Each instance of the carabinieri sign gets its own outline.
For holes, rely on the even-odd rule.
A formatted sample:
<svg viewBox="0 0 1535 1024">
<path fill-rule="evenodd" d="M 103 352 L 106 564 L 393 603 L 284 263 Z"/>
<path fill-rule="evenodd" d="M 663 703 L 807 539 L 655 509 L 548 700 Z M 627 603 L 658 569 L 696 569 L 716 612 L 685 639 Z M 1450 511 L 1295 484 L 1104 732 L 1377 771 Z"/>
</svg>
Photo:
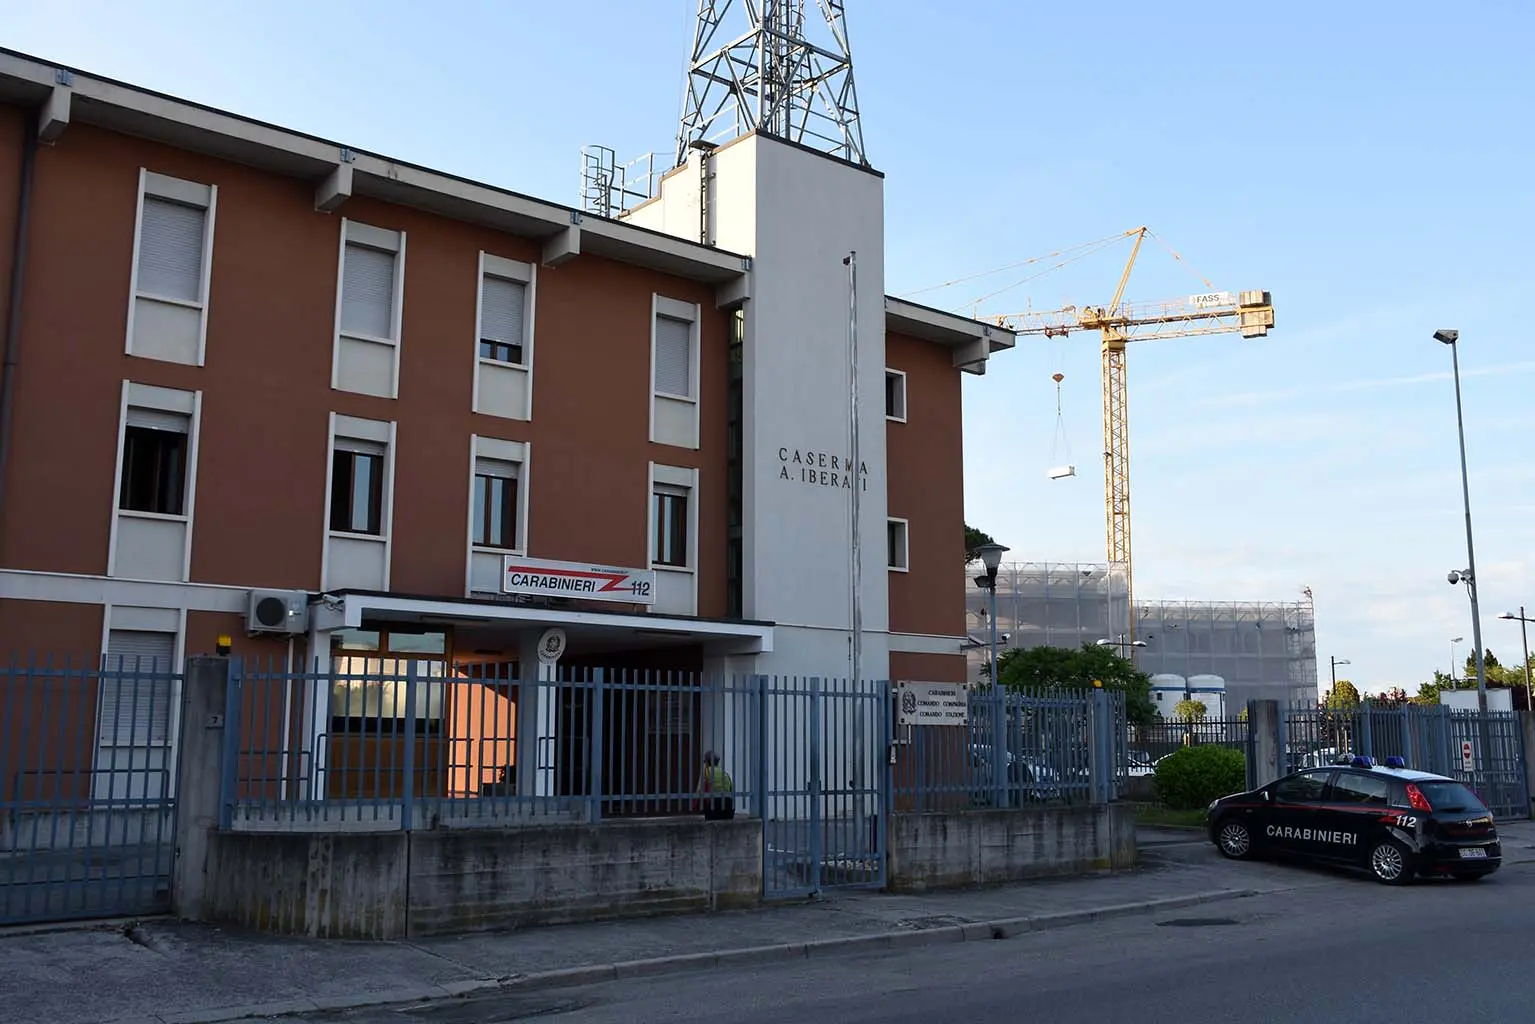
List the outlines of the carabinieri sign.
<svg viewBox="0 0 1535 1024">
<path fill-rule="evenodd" d="M 508 594 L 528 596 L 558 597 L 649 605 L 654 605 L 655 571 L 528 558 L 517 556 L 505 556 L 501 592 Z"/>
</svg>

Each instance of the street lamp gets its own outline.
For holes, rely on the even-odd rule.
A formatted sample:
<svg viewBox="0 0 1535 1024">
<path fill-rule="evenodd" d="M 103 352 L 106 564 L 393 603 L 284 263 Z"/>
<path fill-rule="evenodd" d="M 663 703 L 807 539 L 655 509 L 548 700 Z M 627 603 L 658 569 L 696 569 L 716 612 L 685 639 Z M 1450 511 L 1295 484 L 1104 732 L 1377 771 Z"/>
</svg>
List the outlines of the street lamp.
<svg viewBox="0 0 1535 1024">
<path fill-rule="evenodd" d="M 1118 639 L 1108 638 L 1101 638 L 1094 642 L 1098 646 L 1115 646 L 1119 648 L 1121 657 L 1130 659 L 1130 649 L 1147 647 L 1146 641 L 1130 641 L 1127 634 L 1119 634 Z"/>
<path fill-rule="evenodd" d="M 1006 546 L 992 542 L 979 546 L 976 553 L 982 562 L 985 572 L 973 579 L 977 586 L 989 593 L 989 676 L 992 684 L 993 710 L 991 757 L 997 806 L 1002 807 L 1008 775 L 1008 751 L 1005 739 L 1005 699 L 1001 689 L 997 650 L 998 640 L 996 617 L 996 578 L 1002 555 L 1009 550 Z"/>
<path fill-rule="evenodd" d="M 1525 613 L 1525 607 L 1521 605 L 1517 615 L 1511 612 L 1506 612 L 1499 615 L 1499 619 L 1519 621 L 1521 625 L 1521 636 L 1523 645 L 1524 671 L 1526 690 L 1526 700 L 1530 710 L 1535 710 L 1535 692 L 1531 686 L 1531 672 L 1530 657 L 1527 634 L 1527 624 L 1535 620 L 1527 617 Z"/>
<path fill-rule="evenodd" d="M 976 552 L 984 567 L 985 573 L 974 578 L 976 585 L 989 593 L 988 617 L 989 623 L 989 647 L 990 669 L 993 684 L 997 683 L 997 652 L 998 638 L 996 620 L 996 579 L 1002 555 L 1010 549 L 1005 546 L 992 542 L 980 546 Z"/>
<path fill-rule="evenodd" d="M 1336 691 L 1337 681 L 1336 668 L 1340 665 L 1351 665 L 1350 659 L 1339 659 L 1330 655 L 1332 690 Z"/>
<path fill-rule="evenodd" d="M 1458 329 L 1441 329 L 1434 333 L 1433 338 L 1451 348 L 1455 392 L 1467 546 L 1467 569 L 1462 572 L 1452 572 L 1447 576 L 1452 585 L 1465 580 L 1471 605 L 1475 667 L 1477 679 L 1479 711 L 1485 716 L 1487 709 L 1484 657 L 1475 576 L 1474 549 L 1463 416 L 1463 408 L 1458 363 Z"/>
<path fill-rule="evenodd" d="M 1456 681 L 1456 668 L 1455 647 L 1465 639 L 1462 637 L 1455 637 L 1450 640 L 1451 657 L 1450 664 L 1450 678 L 1452 683 Z"/>
</svg>

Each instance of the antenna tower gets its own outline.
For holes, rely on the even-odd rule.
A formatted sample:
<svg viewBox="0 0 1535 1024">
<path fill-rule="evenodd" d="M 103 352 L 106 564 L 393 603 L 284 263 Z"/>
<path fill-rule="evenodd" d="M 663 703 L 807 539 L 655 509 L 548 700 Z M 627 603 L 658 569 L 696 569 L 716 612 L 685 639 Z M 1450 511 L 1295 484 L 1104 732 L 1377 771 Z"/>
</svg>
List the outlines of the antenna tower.
<svg viewBox="0 0 1535 1024">
<path fill-rule="evenodd" d="M 676 165 L 682 165 L 691 142 L 719 142 L 754 131 L 825 152 L 866 167 L 843 0 L 814 0 L 818 11 L 813 40 L 806 24 L 806 0 L 700 0 L 676 152 Z"/>
</svg>

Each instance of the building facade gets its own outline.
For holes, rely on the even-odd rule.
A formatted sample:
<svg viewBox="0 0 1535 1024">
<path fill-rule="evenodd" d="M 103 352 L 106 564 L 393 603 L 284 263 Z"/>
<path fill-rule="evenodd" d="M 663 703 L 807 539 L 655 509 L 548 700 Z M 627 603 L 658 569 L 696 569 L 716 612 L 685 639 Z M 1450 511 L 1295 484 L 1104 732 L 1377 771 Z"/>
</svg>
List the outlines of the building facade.
<svg viewBox="0 0 1535 1024">
<path fill-rule="evenodd" d="M 883 198 L 878 173 L 766 138 L 747 137 L 718 156 L 720 231 L 702 240 L 635 214 L 610 220 L 0 50 L 0 308 L 8 372 L 0 409 L 0 648 L 27 657 L 153 656 L 174 664 L 231 637 L 234 653 L 296 666 L 346 662 L 535 665 L 539 640 L 560 629 L 562 665 L 851 675 L 849 276 L 843 250 L 857 249 L 857 368 L 860 393 L 862 678 L 963 679 L 961 379 L 1014 341 L 1007 331 L 883 295 Z"/>
<path fill-rule="evenodd" d="M 1218 712 L 1236 714 L 1250 700 L 1275 699 L 1286 705 L 1317 700 L 1315 617 L 1312 601 L 1284 602 L 1136 601 L 1132 631 L 1124 567 L 1116 563 L 1016 563 L 1002 565 L 997 576 L 996 609 L 1000 647 L 1071 646 L 1100 643 L 1118 648 L 1154 680 L 1154 699 L 1166 717 L 1172 718 L 1172 706 L 1185 695 L 1207 704 L 1212 718 Z M 971 678 L 977 678 L 986 658 L 990 596 L 969 580 L 967 598 Z"/>
</svg>

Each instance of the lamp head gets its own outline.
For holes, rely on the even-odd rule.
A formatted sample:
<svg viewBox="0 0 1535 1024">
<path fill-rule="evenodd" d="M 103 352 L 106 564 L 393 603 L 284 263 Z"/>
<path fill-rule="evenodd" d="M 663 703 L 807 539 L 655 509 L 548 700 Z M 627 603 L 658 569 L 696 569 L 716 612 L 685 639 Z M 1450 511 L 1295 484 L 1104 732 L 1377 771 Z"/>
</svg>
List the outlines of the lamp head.
<svg viewBox="0 0 1535 1024">
<path fill-rule="evenodd" d="M 994 574 L 999 567 L 1002 555 L 1010 549 L 1007 547 L 993 542 L 980 546 L 977 552 L 989 576 Z"/>
<path fill-rule="evenodd" d="M 1435 340 L 1448 345 L 1454 345 L 1458 340 L 1458 330 L 1452 329 L 1440 329 L 1435 332 L 1433 336 Z"/>
<path fill-rule="evenodd" d="M 1461 580 L 1461 574 L 1457 571 L 1450 571 L 1447 575 L 1447 581 L 1452 585 L 1458 584 Z"/>
</svg>

